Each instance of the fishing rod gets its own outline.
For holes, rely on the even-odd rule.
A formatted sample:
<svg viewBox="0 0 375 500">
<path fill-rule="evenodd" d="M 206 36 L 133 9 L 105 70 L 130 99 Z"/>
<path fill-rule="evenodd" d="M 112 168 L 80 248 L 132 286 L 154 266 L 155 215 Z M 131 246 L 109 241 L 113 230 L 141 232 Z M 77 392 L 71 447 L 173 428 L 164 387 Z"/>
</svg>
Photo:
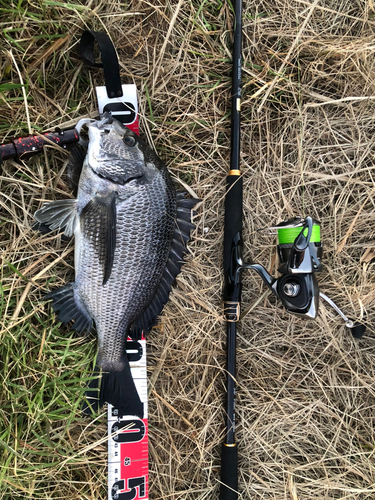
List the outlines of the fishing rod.
<svg viewBox="0 0 375 500">
<path fill-rule="evenodd" d="M 41 153 L 46 145 L 57 145 L 65 149 L 70 145 L 79 142 L 80 137 L 78 131 L 74 128 L 72 129 L 64 130 L 58 129 L 54 132 L 49 132 L 37 135 L 30 135 L 11 140 L 9 143 L 1 144 L 0 147 L 0 163 L 5 160 L 12 159 L 24 159 L 35 154 Z"/>
<path fill-rule="evenodd" d="M 236 358 L 236 324 L 239 318 L 242 285 L 241 281 L 240 258 L 242 259 L 242 208 L 243 186 L 240 168 L 240 137 L 241 105 L 242 29 L 242 0 L 235 0 L 234 7 L 232 88 L 231 107 L 231 145 L 230 168 L 226 182 L 224 233 L 224 257 L 223 261 L 225 281 L 224 294 L 224 315 L 227 322 L 227 370 L 226 393 L 226 432 L 221 454 L 221 475 L 220 500 L 236 500 L 238 496 L 238 451 L 235 439 L 235 380 Z"/>
<path fill-rule="evenodd" d="M 231 111 L 231 146 L 230 169 L 226 179 L 223 268 L 225 281 L 223 294 L 224 316 L 227 323 L 227 369 L 226 392 L 226 431 L 221 453 L 221 473 L 220 500 L 238 500 L 238 450 L 235 438 L 235 391 L 236 369 L 236 336 L 237 324 L 240 318 L 240 312 L 242 285 L 242 271 L 246 269 L 256 271 L 270 291 L 277 297 L 288 312 L 305 319 L 315 319 L 318 313 L 320 299 L 324 300 L 340 315 L 355 338 L 362 338 L 366 328 L 362 323 L 349 320 L 335 303 L 319 290 L 316 274 L 322 270 L 321 262 L 323 250 L 320 234 L 321 227 L 320 222 L 310 217 L 296 217 L 282 222 L 273 227 L 262 229 L 278 236 L 277 248 L 280 265 L 278 270 L 281 275 L 276 279 L 260 264 L 244 262 L 243 255 L 242 229 L 243 181 L 240 169 L 241 84 L 242 48 L 242 0 L 234 0 L 233 57 Z"/>
</svg>

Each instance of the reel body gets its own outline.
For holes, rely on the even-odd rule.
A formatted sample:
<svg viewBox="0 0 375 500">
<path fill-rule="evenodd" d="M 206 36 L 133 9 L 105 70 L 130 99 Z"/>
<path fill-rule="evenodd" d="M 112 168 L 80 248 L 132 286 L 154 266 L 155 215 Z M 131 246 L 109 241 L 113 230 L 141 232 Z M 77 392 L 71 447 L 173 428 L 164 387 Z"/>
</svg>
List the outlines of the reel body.
<svg viewBox="0 0 375 500">
<path fill-rule="evenodd" d="M 346 325 L 351 331 L 354 337 L 361 338 L 366 330 L 364 325 L 350 321 L 331 299 L 324 294 L 320 292 L 316 274 L 322 270 L 322 263 L 323 249 L 320 237 L 320 222 L 308 217 L 304 218 L 295 217 L 270 228 L 266 228 L 270 234 L 277 234 L 278 238 L 277 250 L 280 263 L 278 270 L 281 275 L 277 278 L 272 277 L 262 265 L 253 263 L 244 263 L 242 256 L 242 244 L 239 233 L 234 239 L 234 244 L 232 248 L 230 272 L 227 277 L 226 290 L 230 291 L 232 287 L 241 283 L 242 270 L 247 269 L 256 271 L 270 290 L 274 293 L 288 312 L 306 319 L 316 319 L 319 308 L 319 299 L 321 298 L 331 305 L 344 320 Z M 231 323 L 239 320 L 239 296 L 235 301 L 229 292 L 232 302 L 224 297 L 226 319 Z M 241 290 L 237 288 L 239 295 Z"/>
<path fill-rule="evenodd" d="M 315 319 L 318 313 L 319 303 L 319 288 L 315 273 L 321 271 L 322 246 L 320 239 L 320 222 L 314 221 L 310 216 L 305 219 L 296 218 L 284 222 L 276 226 L 279 241 L 277 247 L 280 264 L 278 271 L 282 274 L 274 284 L 273 290 L 284 306 L 291 313 L 308 318 Z"/>
</svg>

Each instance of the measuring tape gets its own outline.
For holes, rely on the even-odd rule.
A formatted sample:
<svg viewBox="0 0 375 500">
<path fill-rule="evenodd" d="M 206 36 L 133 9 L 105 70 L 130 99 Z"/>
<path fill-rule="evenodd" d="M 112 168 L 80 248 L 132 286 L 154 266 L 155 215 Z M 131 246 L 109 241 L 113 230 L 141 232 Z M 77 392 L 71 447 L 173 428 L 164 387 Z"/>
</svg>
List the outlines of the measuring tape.
<svg viewBox="0 0 375 500">
<path fill-rule="evenodd" d="M 145 339 L 135 342 L 128 339 L 126 351 L 129 359 L 132 375 L 139 395 L 144 407 L 144 419 L 129 415 L 118 418 L 118 411 L 112 405 L 108 405 L 108 498 L 116 500 L 148 500 L 148 415 L 147 382 L 146 343 Z"/>
<path fill-rule="evenodd" d="M 128 338 L 126 350 L 130 365 L 131 372 L 137 390 L 144 409 L 144 419 L 131 415 L 118 417 L 118 412 L 114 406 L 108 404 L 108 500 L 148 500 L 148 409 L 147 386 L 146 340 L 142 338 L 139 342 Z M 107 111 L 139 136 L 139 129 L 138 108 L 136 86 L 131 84 L 121 86 L 123 94 L 120 98 L 109 98 L 106 86 L 96 87 L 98 106 L 100 114 Z"/>
</svg>

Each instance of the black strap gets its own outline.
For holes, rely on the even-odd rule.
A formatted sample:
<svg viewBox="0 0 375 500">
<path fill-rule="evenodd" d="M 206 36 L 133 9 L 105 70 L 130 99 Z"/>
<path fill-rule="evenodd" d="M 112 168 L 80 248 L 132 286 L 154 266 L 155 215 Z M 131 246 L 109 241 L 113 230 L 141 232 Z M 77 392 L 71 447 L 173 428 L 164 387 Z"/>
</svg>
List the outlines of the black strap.
<svg viewBox="0 0 375 500">
<path fill-rule="evenodd" d="M 90 67 L 103 68 L 104 70 L 105 85 L 107 90 L 107 94 L 109 98 L 120 97 L 123 95 L 120 78 L 118 58 L 114 47 L 109 37 L 106 33 L 86 30 L 82 34 L 80 44 L 80 55 L 83 62 Z M 102 63 L 95 62 L 94 49 L 95 40 L 97 42 L 101 55 Z"/>
</svg>

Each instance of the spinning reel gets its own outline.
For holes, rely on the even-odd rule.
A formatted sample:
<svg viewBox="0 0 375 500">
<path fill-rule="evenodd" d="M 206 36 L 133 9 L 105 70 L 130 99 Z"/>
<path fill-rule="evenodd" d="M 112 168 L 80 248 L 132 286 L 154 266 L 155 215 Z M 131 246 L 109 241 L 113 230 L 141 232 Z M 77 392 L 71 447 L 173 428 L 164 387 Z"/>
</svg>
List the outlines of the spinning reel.
<svg viewBox="0 0 375 500">
<path fill-rule="evenodd" d="M 265 268 L 259 264 L 244 263 L 242 257 L 242 247 L 241 243 L 233 247 L 232 260 L 232 270 L 235 263 L 236 272 L 228 278 L 236 280 L 236 275 L 244 269 L 255 270 L 270 290 L 274 293 L 288 312 L 306 319 L 315 319 L 318 313 L 320 297 L 324 300 L 344 319 L 346 325 L 351 331 L 354 337 L 361 338 L 365 331 L 365 326 L 359 323 L 350 321 L 331 299 L 319 291 L 316 274 L 322 270 L 321 262 L 323 251 L 320 235 L 320 223 L 310 217 L 303 218 L 295 217 L 265 230 L 271 231 L 276 230 L 278 238 L 277 250 L 280 263 L 278 270 L 282 275 L 277 278 L 272 277 Z M 231 307 L 226 306 L 226 317 L 228 321 L 236 321 L 237 313 Z"/>
</svg>

